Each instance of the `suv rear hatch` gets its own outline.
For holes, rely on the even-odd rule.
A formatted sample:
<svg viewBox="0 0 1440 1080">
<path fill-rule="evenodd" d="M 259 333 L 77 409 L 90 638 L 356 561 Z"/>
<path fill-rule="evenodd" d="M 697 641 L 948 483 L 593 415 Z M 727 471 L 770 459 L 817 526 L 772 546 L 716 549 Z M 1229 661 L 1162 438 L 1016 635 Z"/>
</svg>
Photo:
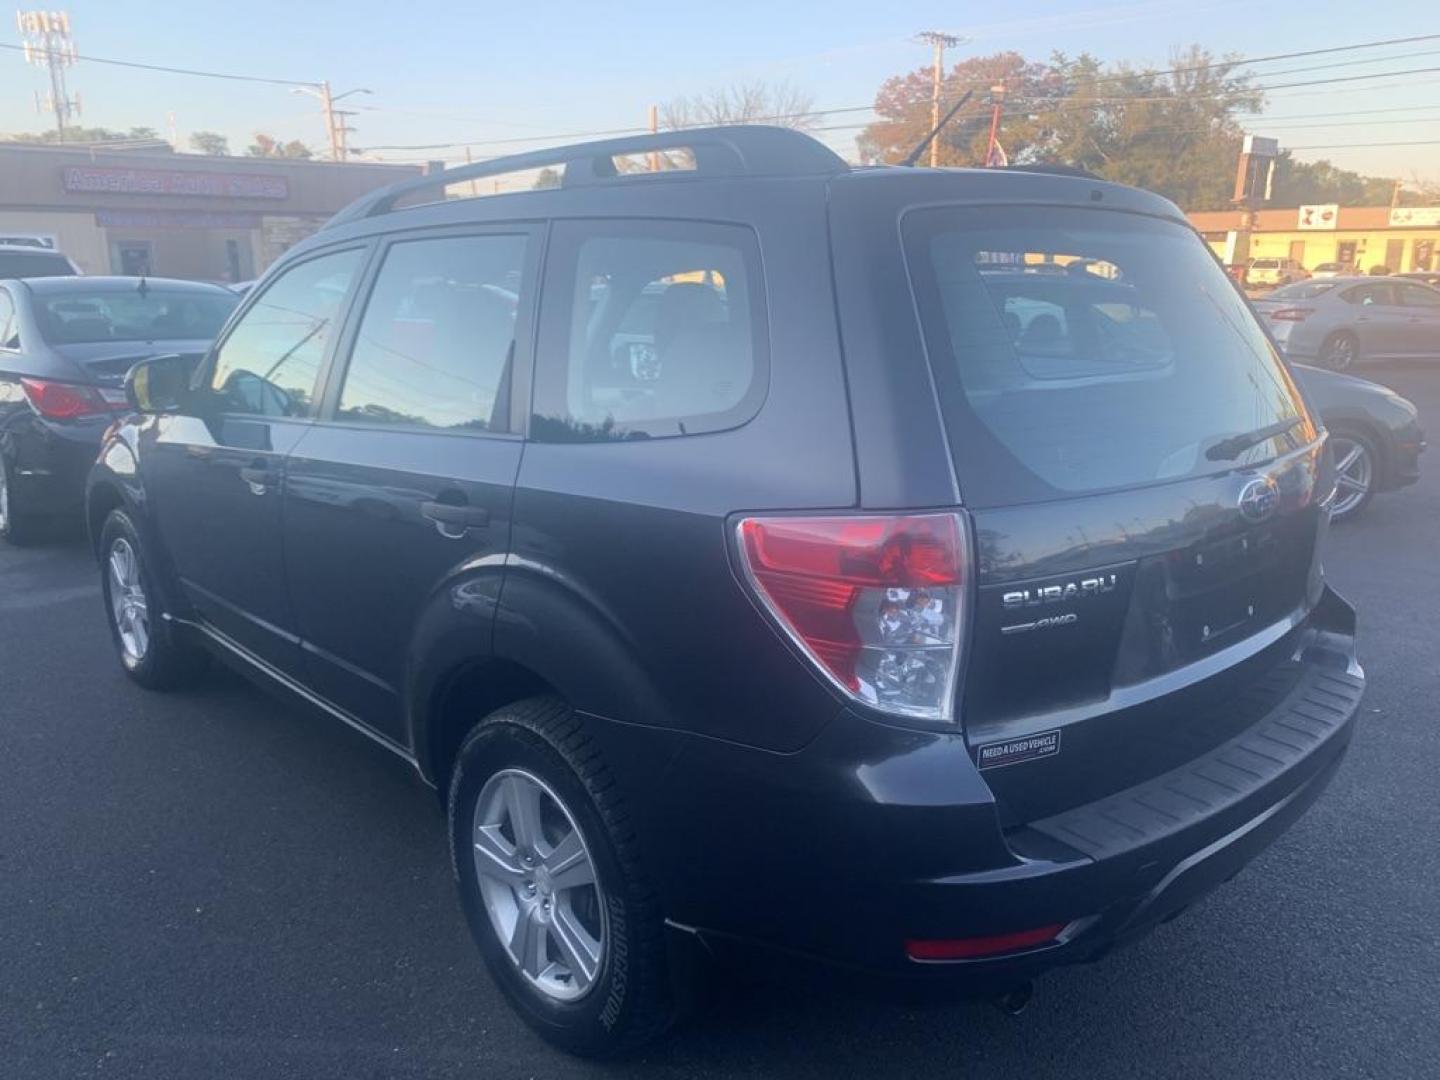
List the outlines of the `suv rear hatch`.
<svg viewBox="0 0 1440 1080">
<path fill-rule="evenodd" d="M 1295 678 L 1294 632 L 1321 594 L 1317 541 L 1328 517 L 1322 441 L 1291 379 L 1244 302 L 1195 233 L 1183 224 L 1142 214 L 1087 207 L 988 206 L 923 208 L 902 218 L 906 254 L 960 491 L 975 530 L 977 593 L 958 713 L 977 760 L 1010 823 L 1034 820 L 1139 783 L 1209 751 L 1259 719 Z"/>
</svg>

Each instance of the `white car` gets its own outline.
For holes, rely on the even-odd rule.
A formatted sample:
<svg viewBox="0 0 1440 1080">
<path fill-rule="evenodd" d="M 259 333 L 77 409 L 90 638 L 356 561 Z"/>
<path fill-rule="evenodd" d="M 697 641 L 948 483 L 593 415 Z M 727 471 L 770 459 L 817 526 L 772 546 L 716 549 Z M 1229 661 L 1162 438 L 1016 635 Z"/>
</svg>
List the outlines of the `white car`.
<svg viewBox="0 0 1440 1080">
<path fill-rule="evenodd" d="M 1288 258 L 1255 258 L 1250 261 L 1247 267 L 1245 281 L 1249 285 L 1284 285 L 1309 278 L 1310 274 L 1295 260 Z"/>
<path fill-rule="evenodd" d="M 1352 265 L 1341 262 L 1326 262 L 1317 265 L 1310 273 L 1310 277 L 1319 279 L 1353 275 L 1355 271 Z"/>
</svg>

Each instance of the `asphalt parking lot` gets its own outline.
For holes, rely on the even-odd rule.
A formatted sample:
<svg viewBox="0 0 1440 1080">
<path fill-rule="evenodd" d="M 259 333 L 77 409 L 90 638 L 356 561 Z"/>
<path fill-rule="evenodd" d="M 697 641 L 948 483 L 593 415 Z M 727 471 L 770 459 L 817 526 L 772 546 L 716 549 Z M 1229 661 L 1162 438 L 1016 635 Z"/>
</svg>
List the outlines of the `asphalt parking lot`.
<svg viewBox="0 0 1440 1080">
<path fill-rule="evenodd" d="M 644 1057 L 604 1067 L 573 1061 L 547 1048 L 512 1015 L 478 963 L 455 900 L 437 803 L 401 763 L 340 726 L 295 710 L 221 671 L 195 691 L 156 697 L 128 684 L 112 656 L 90 555 L 79 541 L 25 550 L 0 548 L 0 1076 L 17 1080 L 85 1076 L 266 1078 L 692 1076 L 1282 1077 L 1416 1077 L 1435 1074 L 1440 1045 L 1440 632 L 1440 457 L 1416 487 L 1377 499 L 1361 520 L 1334 529 L 1325 560 L 1332 583 L 1359 607 L 1370 688 L 1350 758 L 1316 808 L 1243 874 L 1182 918 L 1100 964 L 1047 975 L 1027 1013 L 1014 1019 L 980 1002 L 910 1007 L 824 992 L 762 987 L 733 991 Z M 1419 404 L 1433 442 L 1440 433 L 1440 368 L 1369 371 Z"/>
</svg>

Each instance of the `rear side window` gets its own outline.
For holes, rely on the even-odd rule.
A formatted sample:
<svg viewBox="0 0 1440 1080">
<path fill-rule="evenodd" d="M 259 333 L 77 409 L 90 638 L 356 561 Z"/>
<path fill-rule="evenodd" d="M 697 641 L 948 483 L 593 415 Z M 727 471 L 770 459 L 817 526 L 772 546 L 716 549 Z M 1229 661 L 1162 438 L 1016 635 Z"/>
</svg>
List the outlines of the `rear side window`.
<svg viewBox="0 0 1440 1080">
<path fill-rule="evenodd" d="M 14 303 L 8 292 L 0 288 L 0 348 L 9 349 L 19 349 L 18 332 Z"/>
<path fill-rule="evenodd" d="M 1316 298 L 1335 288 L 1335 283 L 1322 280 L 1300 282 L 1278 288 L 1269 294 L 1269 299 L 1304 300 Z"/>
<path fill-rule="evenodd" d="M 919 308 L 964 495 L 973 506 L 1003 505 L 1176 480 L 1259 461 L 1315 436 L 1308 423 L 1226 457 L 1226 440 L 1302 414 L 1297 392 L 1246 304 L 1197 236 L 1181 224 L 1103 209 L 996 207 L 923 210 L 907 215 L 902 226 Z"/>
<path fill-rule="evenodd" d="M 504 430 L 508 425 L 508 390 L 520 286 L 527 242 L 524 235 L 486 235 L 404 241 L 394 244 L 386 254 L 359 327 L 336 414 L 338 420 L 456 431 Z"/>
<path fill-rule="evenodd" d="M 304 417 L 315 415 L 314 393 L 320 369 L 345 300 L 365 253 L 360 249 L 350 249 L 309 259 L 284 270 L 240 317 L 217 353 L 210 385 L 228 411 L 258 415 Z"/>
<path fill-rule="evenodd" d="M 767 368 L 759 258 L 753 235 L 743 227 L 679 222 L 561 222 L 555 226 L 548 263 L 545 311 L 539 346 L 531 437 L 551 441 L 593 441 L 697 434 L 737 426 L 753 416 L 764 393 Z"/>
</svg>

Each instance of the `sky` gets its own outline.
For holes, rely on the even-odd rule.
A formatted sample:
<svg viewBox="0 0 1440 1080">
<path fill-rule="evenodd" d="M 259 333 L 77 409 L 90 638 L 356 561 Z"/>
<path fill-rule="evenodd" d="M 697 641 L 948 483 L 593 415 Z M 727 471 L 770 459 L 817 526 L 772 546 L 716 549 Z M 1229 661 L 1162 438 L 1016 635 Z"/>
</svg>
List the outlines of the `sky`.
<svg viewBox="0 0 1440 1080">
<path fill-rule="evenodd" d="M 992 6 L 895 0 L 814 5 L 752 0 L 702 4 L 631 2 L 468 3 L 350 0 L 340 5 L 251 0 L 189 0 L 185 3 L 75 0 L 67 6 L 79 55 L 282 79 L 330 82 L 336 93 L 363 87 L 343 104 L 357 109 L 351 145 L 368 148 L 443 143 L 467 144 L 476 158 L 572 140 L 543 138 L 643 125 L 649 105 L 745 81 L 786 82 L 824 110 L 869 105 L 884 78 L 929 64 L 929 48 L 913 40 L 919 30 L 938 29 L 970 38 L 950 58 L 1014 50 L 1041 60 L 1055 49 L 1165 68 L 1173 51 L 1194 42 L 1215 52 L 1259 56 L 1440 32 L 1440 8 L 1431 0 L 1388 0 L 1381 4 L 1270 0 L 1015 0 Z M 1275 90 L 1249 130 L 1277 137 L 1303 160 L 1322 158 L 1363 173 L 1440 181 L 1440 42 L 1428 42 L 1256 65 L 1254 71 L 1270 84 L 1428 68 L 1424 74 Z M 257 130 L 320 147 L 326 142 L 317 100 L 287 87 L 142 71 L 82 62 L 69 71 L 70 89 L 83 99 L 82 124 L 124 129 L 144 125 L 186 140 L 193 130 L 220 130 L 240 153 Z M 46 90 L 45 74 L 5 49 L 0 52 L 0 132 L 35 131 L 52 122 L 35 111 L 34 92 Z M 385 160 L 464 159 L 464 144 L 440 150 L 376 150 L 368 156 Z M 845 156 L 854 156 L 854 130 L 824 132 L 821 136 Z M 864 121 L 867 114 L 850 112 L 827 117 L 826 125 Z M 0 43 L 20 43 L 15 25 L 0 23 Z M 1324 63 L 1351 65 L 1303 73 L 1293 69 Z M 1429 141 L 1419 146 L 1340 145 Z"/>
</svg>

